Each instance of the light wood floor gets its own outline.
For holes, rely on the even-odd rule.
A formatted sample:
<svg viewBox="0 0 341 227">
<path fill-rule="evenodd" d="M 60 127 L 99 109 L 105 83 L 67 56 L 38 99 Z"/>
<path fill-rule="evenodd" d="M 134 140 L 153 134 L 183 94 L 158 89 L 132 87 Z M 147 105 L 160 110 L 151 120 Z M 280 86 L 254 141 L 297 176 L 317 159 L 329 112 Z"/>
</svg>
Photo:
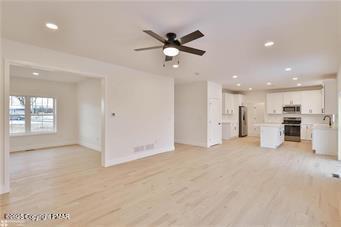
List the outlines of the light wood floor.
<svg viewBox="0 0 341 227">
<path fill-rule="evenodd" d="M 190 226 L 284 227 L 303 226 L 307 227 L 324 226 L 341 227 L 341 180 L 330 177 L 331 173 L 341 164 L 329 157 L 317 156 L 312 153 L 310 143 L 286 143 L 277 150 L 259 148 L 257 138 L 244 138 L 224 142 L 224 144 L 207 149 L 184 145 L 177 145 L 175 152 L 166 153 L 109 168 L 100 167 L 100 153 L 77 146 L 73 146 L 44 150 L 11 154 L 11 193 L 0 196 L 0 212 L 47 213 L 70 213 L 72 220 L 61 222 L 38 222 L 43 226 L 54 226 L 59 223 L 63 226 Z M 35 223 L 28 224 L 32 226 L 39 225 Z"/>
</svg>

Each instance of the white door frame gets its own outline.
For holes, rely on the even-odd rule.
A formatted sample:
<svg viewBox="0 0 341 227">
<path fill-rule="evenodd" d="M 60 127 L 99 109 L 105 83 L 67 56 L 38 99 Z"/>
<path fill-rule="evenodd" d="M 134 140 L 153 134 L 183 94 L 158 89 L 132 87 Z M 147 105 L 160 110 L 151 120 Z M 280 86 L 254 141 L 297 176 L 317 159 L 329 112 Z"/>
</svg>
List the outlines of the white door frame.
<svg viewBox="0 0 341 227">
<path fill-rule="evenodd" d="M 3 132 L 4 138 L 3 167 L 3 179 L 5 179 L 1 183 L 4 187 L 2 193 L 10 192 L 10 164 L 9 155 L 10 151 L 9 128 L 9 107 L 10 85 L 10 65 L 28 66 L 33 68 L 63 71 L 69 72 L 81 75 L 85 77 L 96 78 L 101 80 L 101 165 L 106 168 L 106 162 L 108 155 L 108 147 L 106 144 L 107 140 L 106 138 L 108 134 L 106 124 L 108 117 L 107 105 L 108 99 L 108 94 L 107 79 L 106 75 L 98 75 L 92 73 L 82 72 L 77 71 L 64 68 L 59 68 L 51 66 L 41 65 L 31 62 L 27 62 L 5 59 L 4 60 L 4 107 L 3 105 L 4 112 L 4 125 Z"/>
</svg>

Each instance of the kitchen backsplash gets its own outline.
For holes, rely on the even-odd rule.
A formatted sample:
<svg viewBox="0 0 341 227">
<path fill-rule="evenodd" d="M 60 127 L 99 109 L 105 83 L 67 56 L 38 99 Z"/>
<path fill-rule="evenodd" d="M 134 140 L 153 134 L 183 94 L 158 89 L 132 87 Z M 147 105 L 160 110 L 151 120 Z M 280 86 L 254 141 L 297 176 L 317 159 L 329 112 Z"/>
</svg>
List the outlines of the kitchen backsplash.
<svg viewBox="0 0 341 227">
<path fill-rule="evenodd" d="M 306 115 L 272 115 L 266 114 L 265 117 L 265 122 L 278 123 L 282 123 L 284 117 L 301 117 L 302 121 L 302 124 L 319 124 L 328 123 L 327 121 L 323 121 L 323 115 L 310 115 L 312 116 Z"/>
</svg>

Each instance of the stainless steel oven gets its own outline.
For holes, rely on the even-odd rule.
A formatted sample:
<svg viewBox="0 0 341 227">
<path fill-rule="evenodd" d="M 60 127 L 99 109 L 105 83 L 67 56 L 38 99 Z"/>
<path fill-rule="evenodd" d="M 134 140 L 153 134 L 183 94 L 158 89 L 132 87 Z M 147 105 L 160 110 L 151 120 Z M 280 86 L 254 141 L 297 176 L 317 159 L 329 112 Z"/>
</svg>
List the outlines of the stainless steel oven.
<svg viewBox="0 0 341 227">
<path fill-rule="evenodd" d="M 285 141 L 291 141 L 300 142 L 301 140 L 301 118 L 299 117 L 286 117 L 283 119 L 284 129 Z"/>
<path fill-rule="evenodd" d="M 284 111 L 281 111 L 285 114 L 300 114 L 301 112 L 301 106 L 299 105 L 285 105 L 282 110 Z"/>
</svg>

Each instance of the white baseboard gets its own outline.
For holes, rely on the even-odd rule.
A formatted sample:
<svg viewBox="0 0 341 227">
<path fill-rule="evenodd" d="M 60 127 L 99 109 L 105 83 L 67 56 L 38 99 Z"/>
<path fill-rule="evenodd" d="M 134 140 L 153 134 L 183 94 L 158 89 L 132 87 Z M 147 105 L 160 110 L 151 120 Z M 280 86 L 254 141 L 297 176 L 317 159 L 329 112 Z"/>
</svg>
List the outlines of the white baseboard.
<svg viewBox="0 0 341 227">
<path fill-rule="evenodd" d="M 208 146 L 208 144 L 200 142 L 192 141 L 188 141 L 179 139 L 175 139 L 175 143 L 189 145 L 201 147 L 203 147 L 207 148 Z"/>
<path fill-rule="evenodd" d="M 124 157 L 119 158 L 106 161 L 105 163 L 105 167 L 113 166 L 116 165 L 132 161 L 143 158 L 159 154 L 173 151 L 175 150 L 174 146 L 167 148 L 155 149 L 151 151 L 144 152 L 138 153 Z"/>
<path fill-rule="evenodd" d="M 30 145 L 18 146 L 14 146 L 10 148 L 10 152 L 22 151 L 29 150 L 38 149 L 54 147 L 65 146 L 69 145 L 73 145 L 78 144 L 78 141 L 62 141 L 60 142 L 49 143 L 45 143 Z"/>
<path fill-rule="evenodd" d="M 101 146 L 97 144 L 90 143 L 85 141 L 79 141 L 78 145 L 79 144 L 80 145 L 96 151 L 101 152 Z"/>
</svg>

